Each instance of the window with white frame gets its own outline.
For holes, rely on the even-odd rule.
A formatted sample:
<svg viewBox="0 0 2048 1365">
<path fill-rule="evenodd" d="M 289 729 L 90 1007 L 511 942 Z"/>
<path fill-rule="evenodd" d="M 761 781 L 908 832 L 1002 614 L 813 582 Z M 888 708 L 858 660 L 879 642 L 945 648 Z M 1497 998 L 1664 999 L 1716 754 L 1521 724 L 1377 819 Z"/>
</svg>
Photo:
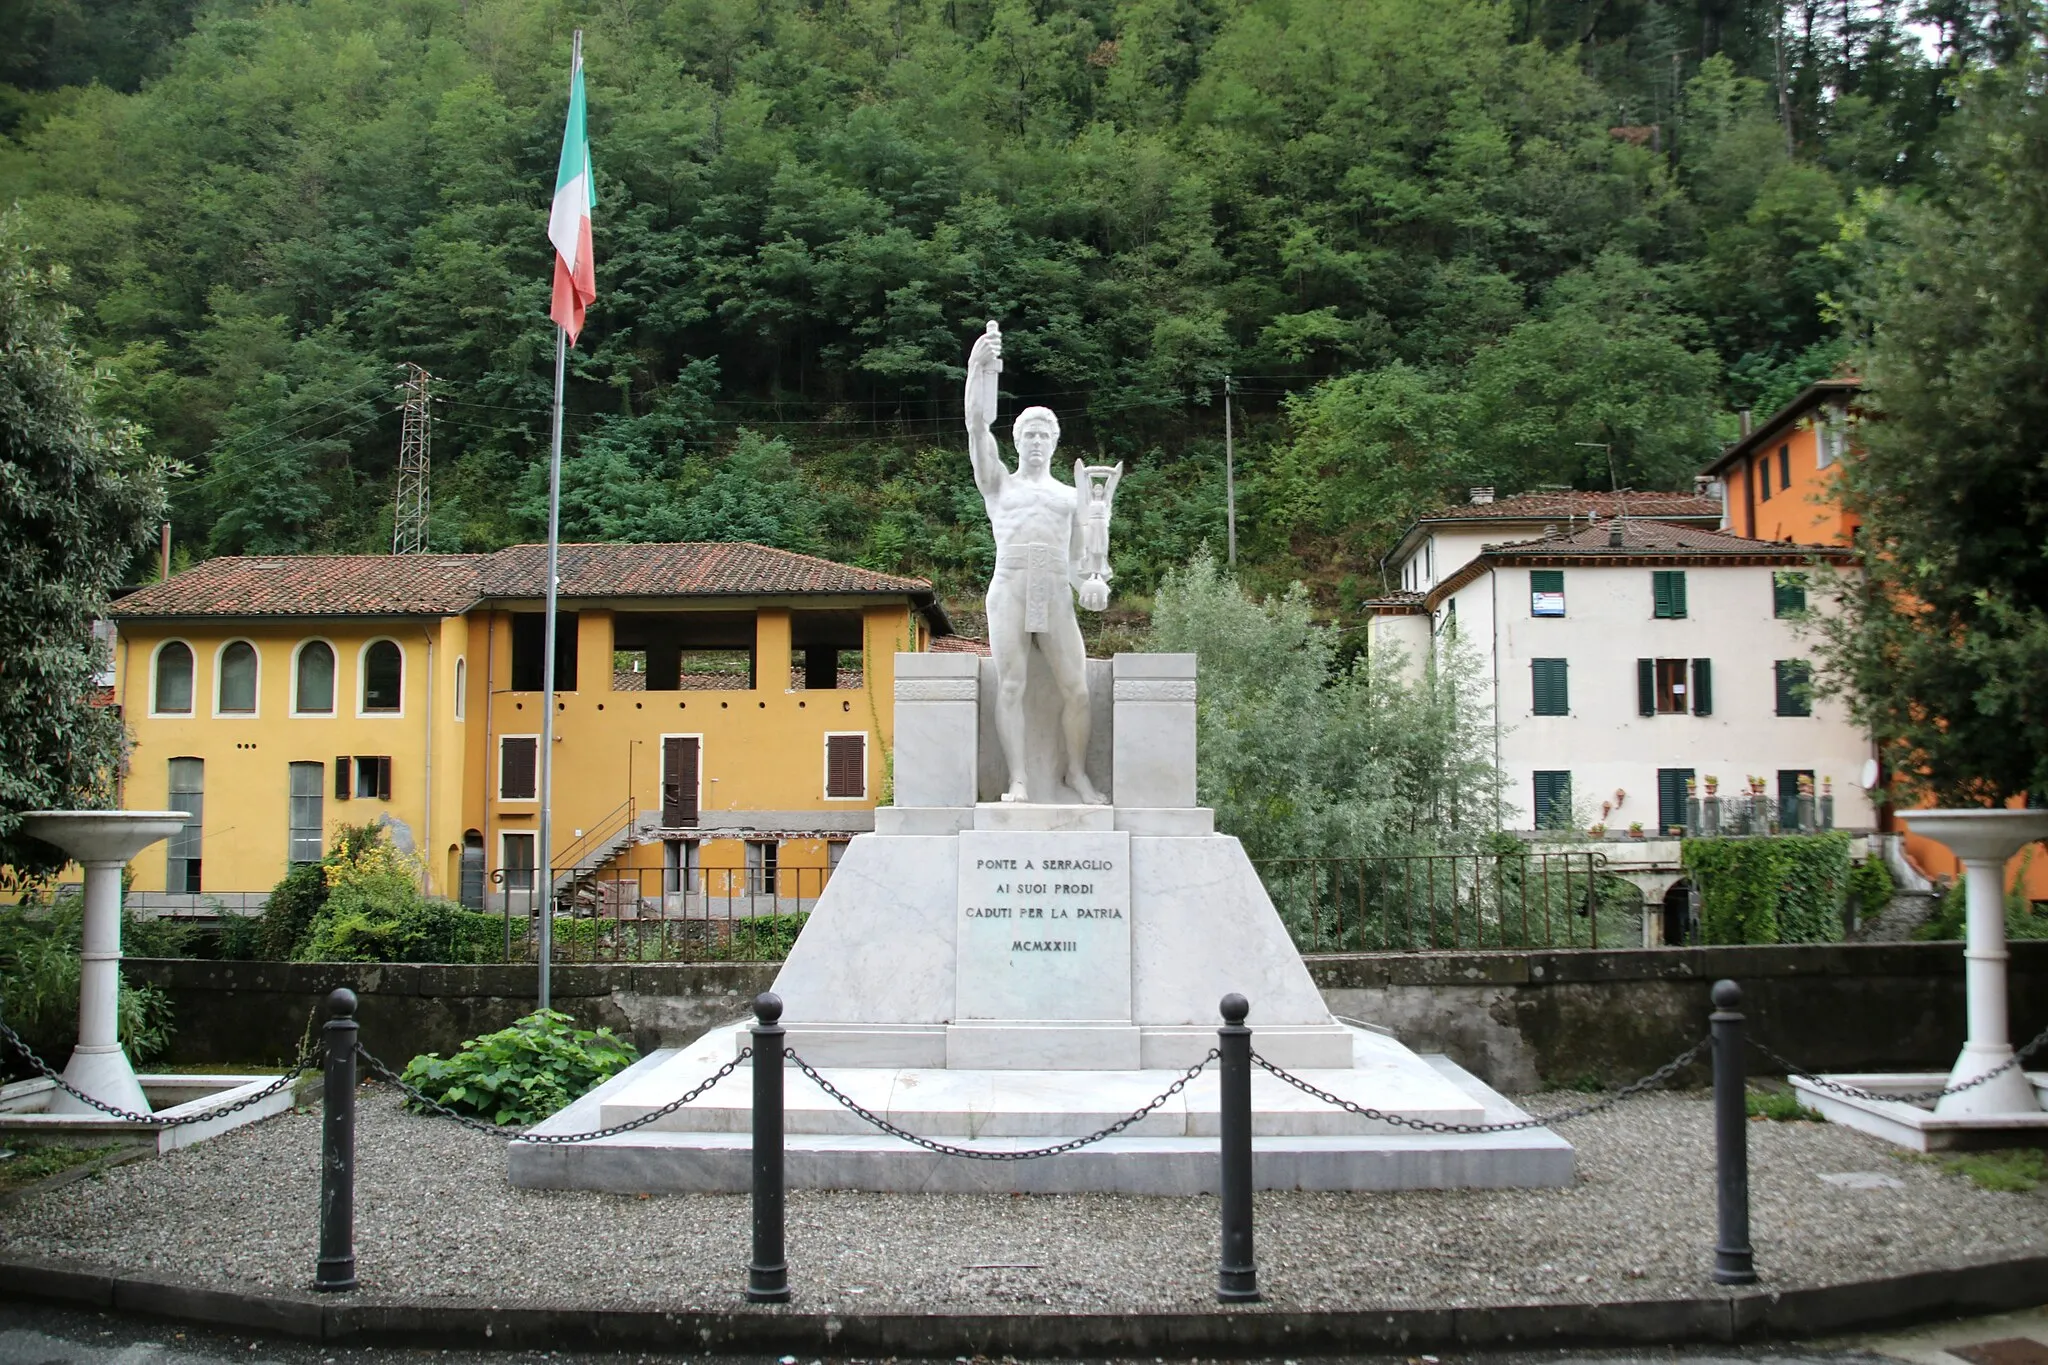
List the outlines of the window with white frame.
<svg viewBox="0 0 2048 1365">
<path fill-rule="evenodd" d="M 333 715 L 335 707 L 336 656 L 332 646 L 324 640 L 309 640 L 299 646 L 294 663 L 292 713 L 303 716 Z"/>
<path fill-rule="evenodd" d="M 193 708 L 195 661 L 191 648 L 185 642 L 173 640 L 160 645 L 155 658 L 152 691 L 152 712 L 159 715 L 191 715 Z"/>
<path fill-rule="evenodd" d="M 402 713 L 403 683 L 403 652 L 395 641 L 383 639 L 369 643 L 362 653 L 361 712 L 365 715 L 396 715 Z"/>
<path fill-rule="evenodd" d="M 216 671 L 216 714 L 222 716 L 255 716 L 257 708 L 259 660 L 254 646 L 246 640 L 236 640 L 223 646 L 218 656 Z"/>
</svg>

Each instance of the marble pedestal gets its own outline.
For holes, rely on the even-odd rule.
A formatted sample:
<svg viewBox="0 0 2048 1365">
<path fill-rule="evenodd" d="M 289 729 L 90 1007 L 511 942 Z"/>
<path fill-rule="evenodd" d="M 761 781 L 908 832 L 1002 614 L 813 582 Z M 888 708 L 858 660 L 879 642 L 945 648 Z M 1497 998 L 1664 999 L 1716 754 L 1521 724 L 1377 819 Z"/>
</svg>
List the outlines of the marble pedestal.
<svg viewBox="0 0 2048 1365">
<path fill-rule="evenodd" d="M 775 983 L 788 1047 L 849 1097 L 909 1131 L 956 1145 L 1033 1147 L 1101 1130 L 1149 1102 L 1216 1047 L 1221 997 L 1246 996 L 1256 1052 L 1327 1091 L 1415 1121 L 1487 1123 L 1523 1118 L 1507 1101 L 1456 1067 L 1334 1020 L 1238 840 L 1215 832 L 1211 811 L 1195 805 L 1195 659 L 1186 655 L 1125 655 L 1091 662 L 1090 778 L 1114 804 L 1080 805 L 1056 782 L 1046 750 L 1059 722 L 1044 688 L 1027 692 L 1028 787 L 1043 803 L 1002 802 L 986 661 L 970 656 L 897 656 L 896 805 L 877 809 L 875 832 L 851 840 Z M 786 1086 L 787 1178 L 792 1186 L 881 1190 L 995 1189 L 1193 1193 L 1216 1187 L 1216 1076 L 1213 1068 L 1116 1139 L 1056 1158 L 994 1164 L 938 1155 L 879 1133 L 792 1069 Z M 1572 1179 L 1572 1148 L 1546 1129 L 1487 1135 L 1424 1134 L 1359 1118 L 1258 1073 L 1252 1092 L 1261 1186 L 1332 1189 L 1555 1185 Z M 710 1094 L 634 1133 L 573 1148 L 511 1146 L 508 1166 L 515 1185 L 635 1191 L 746 1189 L 751 1087 L 738 1072 Z M 615 1124 L 663 1109 L 747 1045 L 743 1023 L 638 1065 L 541 1128 L 555 1133 Z"/>
</svg>

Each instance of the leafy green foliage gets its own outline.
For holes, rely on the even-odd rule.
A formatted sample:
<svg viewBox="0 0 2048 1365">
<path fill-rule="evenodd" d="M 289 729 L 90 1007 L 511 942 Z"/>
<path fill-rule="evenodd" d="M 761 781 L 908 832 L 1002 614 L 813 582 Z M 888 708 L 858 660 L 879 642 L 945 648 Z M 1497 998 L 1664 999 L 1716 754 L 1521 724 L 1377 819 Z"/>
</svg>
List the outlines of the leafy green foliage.
<svg viewBox="0 0 2048 1365">
<path fill-rule="evenodd" d="M 1890 904 L 1896 892 L 1895 882 L 1882 858 L 1873 854 L 1851 868 L 1848 883 L 1848 896 L 1858 903 L 1860 916 L 1867 919 L 1881 914 Z"/>
<path fill-rule="evenodd" d="M 1834 592 L 1842 613 L 1825 624 L 1824 650 L 1831 686 L 1847 690 L 1855 718 L 1896 744 L 1893 772 L 1905 795 L 1945 806 L 1997 803 L 2016 793 L 2048 790 L 2048 716 L 2037 681 L 2048 667 L 2048 559 L 2040 553 L 2048 517 L 2048 472 L 2039 455 L 2048 439 L 2048 358 L 2040 346 L 2041 319 L 2048 306 L 2048 65 L 2031 55 L 2008 69 L 1978 73 L 1968 81 L 1963 109 L 1949 124 L 1941 172 L 1928 195 L 1873 203 L 1856 236 L 1867 267 L 1844 305 L 1863 348 L 1874 419 L 1864 423 L 1868 456 L 1845 466 L 1845 500 L 1862 519 L 1860 575 L 1838 577 Z"/>
<path fill-rule="evenodd" d="M 968 587 L 986 564 L 986 535 L 959 457 L 955 394 L 965 343 L 989 315 L 1006 321 L 1014 404 L 1045 398 L 1062 412 L 1072 450 L 1130 462 L 1118 573 L 1139 592 L 1221 531 L 1220 384 L 1233 373 L 1247 570 L 1258 584 L 1365 594 L 1327 555 L 1375 558 L 1398 520 L 1460 482 L 1606 484 L 1620 478 L 1679 487 L 1746 407 L 1838 359 L 1821 299 L 1845 274 L 1838 221 L 1858 193 L 1922 176 L 1954 66 L 1909 40 L 1888 8 L 1786 44 L 1788 137 L 1774 89 L 1776 16 L 1706 0 L 1659 6 L 1465 0 L 902 0 L 883 9 L 797 0 L 689 0 L 583 13 L 599 181 L 597 309 L 569 370 L 564 527 L 583 537 L 748 536 Z M 482 549 L 536 534 L 551 374 L 543 204 L 559 129 L 567 30 L 540 0 L 314 0 L 276 7 L 159 0 L 111 22 L 96 0 L 7 0 L 13 43 L 1 59 L 0 178 L 57 260 L 118 409 L 196 474 L 178 483 L 175 521 L 205 549 L 372 549 L 388 543 L 395 363 L 416 360 L 436 375 L 434 546 Z M 1947 51 L 1997 54 L 1990 12 L 1959 7 L 1942 22 Z"/>
<path fill-rule="evenodd" d="M 1915 929 L 1914 938 L 1923 941 L 1960 940 L 1964 938 L 1967 922 L 1967 875 L 1958 875 L 1943 893 L 1932 914 Z M 2004 903 L 2007 939 L 2048 939 L 2048 915 L 2030 903 L 2023 891 L 2024 868 L 2035 852 L 2031 846 L 2023 857 L 2021 876 L 2005 894 Z"/>
<path fill-rule="evenodd" d="M 353 848 L 344 838 L 322 866 L 328 893 L 294 952 L 295 960 L 335 962 L 478 962 L 499 960 L 502 948 L 502 920 L 470 911 L 452 902 L 424 896 L 418 861 L 381 840 Z"/>
<path fill-rule="evenodd" d="M 0 541 L 7 549 L 0 556 L 0 866 L 18 880 L 55 872 L 65 860 L 57 850 L 21 833 L 21 814 L 26 810 L 108 806 L 126 764 L 126 739 L 117 711 L 94 704 L 95 674 L 108 660 L 91 631 L 138 549 L 154 533 L 163 505 L 162 463 L 146 455 L 136 427 L 103 415 L 101 386 L 67 334 L 74 314 L 64 301 L 69 283 L 65 270 L 33 265 L 20 212 L 0 211 Z"/>
<path fill-rule="evenodd" d="M 1822 1122 L 1824 1115 L 1800 1102 L 1796 1092 L 1789 1090 L 1760 1090 L 1752 1088 L 1747 1090 L 1745 1096 L 1745 1113 L 1750 1118 L 1784 1122 L 1791 1121 Z"/>
<path fill-rule="evenodd" d="M 459 1051 L 447 1060 L 431 1053 L 415 1056 L 402 1072 L 403 1079 L 443 1105 L 500 1125 L 523 1126 L 541 1121 L 639 1059 L 636 1048 L 607 1029 L 580 1030 L 569 1015 L 553 1010 L 539 1010 L 517 1021 L 512 1027 L 463 1042 Z"/>
<path fill-rule="evenodd" d="M 1839 941 L 1843 933 L 1841 913 L 1850 882 L 1849 836 L 1839 831 L 1821 834 L 1719 839 L 1687 839 L 1682 842 L 1682 861 L 1702 896 L 1702 941 L 1711 944 L 1759 944 Z"/>
<path fill-rule="evenodd" d="M 31 1048 L 60 1068 L 76 1043 L 82 945 L 83 903 L 74 895 L 64 895 L 48 906 L 21 905 L 0 907 L 0 1015 Z M 163 1052 L 173 1031 L 170 1000 L 154 987 L 121 982 L 116 1013 L 120 1040 L 133 1061 L 142 1062 Z M 26 1070 L 24 1059 L 5 1055 L 0 1063 L 10 1077 Z M 123 933 L 136 932 L 131 923 Z"/>
<path fill-rule="evenodd" d="M 1492 733 L 1472 659 L 1453 639 L 1413 670 L 1390 649 L 1362 658 L 1342 652 L 1338 631 L 1313 623 L 1306 595 L 1298 586 L 1284 596 L 1255 601 L 1204 551 L 1185 569 L 1168 573 L 1155 599 L 1150 650 L 1198 654 L 1198 794 L 1253 858 L 1386 855 L 1471 849 L 1492 828 L 1500 779 L 1492 765 Z"/>
</svg>

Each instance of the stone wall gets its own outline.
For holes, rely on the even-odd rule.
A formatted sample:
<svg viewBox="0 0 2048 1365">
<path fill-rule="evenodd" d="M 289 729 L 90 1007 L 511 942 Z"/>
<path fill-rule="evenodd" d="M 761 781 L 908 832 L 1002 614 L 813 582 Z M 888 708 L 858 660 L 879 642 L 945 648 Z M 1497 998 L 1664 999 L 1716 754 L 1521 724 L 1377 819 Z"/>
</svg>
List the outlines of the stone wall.
<svg viewBox="0 0 2048 1365">
<path fill-rule="evenodd" d="M 1495 1085 L 1512 1092 L 1593 1076 L 1609 1081 L 1630 1079 L 1659 1065 L 1704 1032 L 1711 982 L 1729 976 L 1743 983 L 1756 1037 L 1801 1062 L 1823 1069 L 1945 1068 L 1953 1060 L 1964 1031 L 1961 945 L 1916 943 L 1415 955 L 1345 955 L 1308 958 L 1311 972 L 1335 1014 L 1388 1027 L 1419 1052 L 1443 1052 Z M 525 966 L 302 964 L 135 960 L 123 967 L 130 979 L 163 988 L 175 1004 L 171 1063 L 269 1063 L 290 1055 L 327 990 L 346 984 L 360 994 L 364 1046 L 396 1066 L 420 1051 L 449 1052 L 466 1038 L 501 1027 L 534 1008 L 535 969 Z M 563 966 L 553 972 L 554 1004 L 587 1026 L 610 1025 L 645 1049 L 687 1041 L 709 1027 L 744 1017 L 753 995 L 770 987 L 779 964 Z M 2048 941 L 2012 944 L 2012 1026 L 2017 1041 L 2048 1025 Z"/>
</svg>

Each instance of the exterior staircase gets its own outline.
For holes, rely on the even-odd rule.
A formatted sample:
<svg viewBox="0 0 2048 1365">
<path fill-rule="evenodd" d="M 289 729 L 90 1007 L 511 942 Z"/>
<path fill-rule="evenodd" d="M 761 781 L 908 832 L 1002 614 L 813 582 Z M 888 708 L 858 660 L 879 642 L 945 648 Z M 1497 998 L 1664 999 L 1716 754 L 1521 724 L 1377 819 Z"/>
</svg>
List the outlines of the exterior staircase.
<svg viewBox="0 0 2048 1365">
<path fill-rule="evenodd" d="M 605 816 L 559 855 L 560 861 L 552 881 L 552 902 L 559 910 L 565 906 L 574 913 L 586 887 L 600 870 L 639 839 L 637 802 L 630 798 Z"/>
</svg>

